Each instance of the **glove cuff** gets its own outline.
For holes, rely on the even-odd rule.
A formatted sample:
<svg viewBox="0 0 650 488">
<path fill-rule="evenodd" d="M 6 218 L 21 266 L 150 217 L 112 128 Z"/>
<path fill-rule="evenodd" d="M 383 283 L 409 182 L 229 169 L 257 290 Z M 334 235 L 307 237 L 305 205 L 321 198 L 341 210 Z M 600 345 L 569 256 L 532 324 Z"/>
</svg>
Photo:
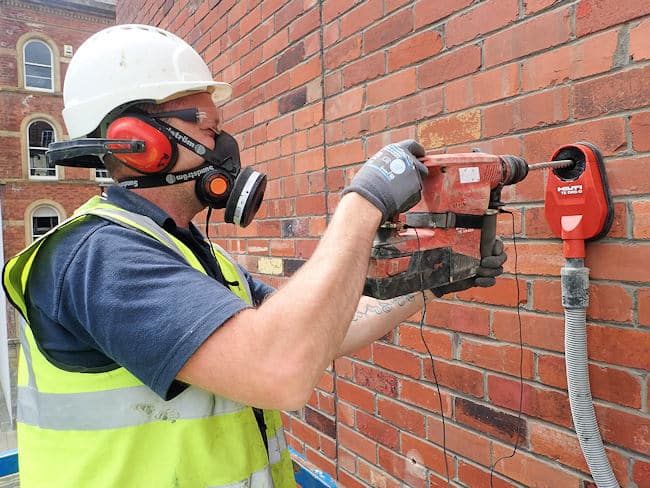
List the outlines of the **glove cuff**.
<svg viewBox="0 0 650 488">
<path fill-rule="evenodd" d="M 342 196 L 352 192 L 358 193 L 375 206 L 381 211 L 382 215 L 382 223 L 388 219 L 387 214 L 387 209 L 383 202 L 379 199 L 372 193 L 368 191 L 364 188 L 353 185 L 351 185 L 342 190 Z"/>
</svg>

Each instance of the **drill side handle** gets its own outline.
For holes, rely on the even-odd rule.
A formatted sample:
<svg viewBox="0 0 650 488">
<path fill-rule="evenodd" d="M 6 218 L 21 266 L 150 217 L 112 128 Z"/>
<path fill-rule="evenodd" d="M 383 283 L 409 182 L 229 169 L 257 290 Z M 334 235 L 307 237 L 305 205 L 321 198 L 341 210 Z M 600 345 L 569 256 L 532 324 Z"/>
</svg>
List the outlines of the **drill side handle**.
<svg viewBox="0 0 650 488">
<path fill-rule="evenodd" d="M 484 216 L 481 229 L 480 252 L 481 258 L 491 256 L 493 251 L 494 246 L 496 239 L 496 235 L 497 211 L 489 208 Z"/>
</svg>

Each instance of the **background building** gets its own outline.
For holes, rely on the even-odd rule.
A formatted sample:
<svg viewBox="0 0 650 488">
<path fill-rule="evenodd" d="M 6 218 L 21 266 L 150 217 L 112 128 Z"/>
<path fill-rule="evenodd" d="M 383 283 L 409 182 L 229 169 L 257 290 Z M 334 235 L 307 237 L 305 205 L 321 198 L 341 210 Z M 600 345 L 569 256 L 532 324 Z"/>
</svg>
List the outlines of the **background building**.
<svg viewBox="0 0 650 488">
<path fill-rule="evenodd" d="M 70 215 L 75 208 L 100 190 L 100 185 L 107 183 L 106 175 L 94 170 L 48 166 L 45 161 L 45 149 L 49 143 L 67 137 L 61 113 L 63 107 L 62 88 L 67 65 L 79 45 L 93 33 L 113 24 L 115 20 L 115 3 L 94 0 L 66 1 L 44 0 L 38 1 L 0 0 L 0 207 L 2 223 L 2 249 L 5 259 L 19 251 L 34 239 Z M 16 359 L 18 314 L 11 307 L 7 313 L 1 313 L 3 329 L 7 331 L 9 349 L 0 354 L 3 364 L 10 357 L 11 384 L 15 386 L 14 376 Z M 15 447 L 14 427 L 3 404 L 0 408 L 0 449 Z M 6 392 L 6 383 L 3 379 L 3 387 Z M 5 315 L 8 319 L 5 328 Z"/>
</svg>

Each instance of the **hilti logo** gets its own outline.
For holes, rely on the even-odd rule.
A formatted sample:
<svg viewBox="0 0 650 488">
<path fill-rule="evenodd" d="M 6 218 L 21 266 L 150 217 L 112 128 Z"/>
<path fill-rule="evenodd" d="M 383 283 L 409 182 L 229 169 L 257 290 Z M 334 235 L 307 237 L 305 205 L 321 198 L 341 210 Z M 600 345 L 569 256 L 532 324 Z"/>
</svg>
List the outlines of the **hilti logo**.
<svg viewBox="0 0 650 488">
<path fill-rule="evenodd" d="M 567 195 L 582 194 L 583 192 L 583 185 L 568 185 L 570 186 L 557 187 L 557 191 L 562 195 Z"/>
</svg>

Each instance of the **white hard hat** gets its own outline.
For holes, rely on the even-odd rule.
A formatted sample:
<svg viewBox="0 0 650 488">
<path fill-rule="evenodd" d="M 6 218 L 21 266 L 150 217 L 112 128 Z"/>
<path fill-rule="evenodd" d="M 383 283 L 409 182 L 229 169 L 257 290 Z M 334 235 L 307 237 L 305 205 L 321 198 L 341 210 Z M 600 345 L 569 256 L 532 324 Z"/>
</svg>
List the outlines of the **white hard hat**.
<svg viewBox="0 0 650 488">
<path fill-rule="evenodd" d="M 160 103 L 194 92 L 210 92 L 215 103 L 230 97 L 233 88 L 227 83 L 214 81 L 209 68 L 196 51 L 187 43 L 175 35 L 159 28 L 145 25 L 126 24 L 110 27 L 94 34 L 81 45 L 70 62 L 65 79 L 63 94 L 64 102 L 63 117 L 71 139 L 84 137 L 95 131 L 106 117 L 122 105 L 141 101 L 152 101 Z"/>
</svg>

